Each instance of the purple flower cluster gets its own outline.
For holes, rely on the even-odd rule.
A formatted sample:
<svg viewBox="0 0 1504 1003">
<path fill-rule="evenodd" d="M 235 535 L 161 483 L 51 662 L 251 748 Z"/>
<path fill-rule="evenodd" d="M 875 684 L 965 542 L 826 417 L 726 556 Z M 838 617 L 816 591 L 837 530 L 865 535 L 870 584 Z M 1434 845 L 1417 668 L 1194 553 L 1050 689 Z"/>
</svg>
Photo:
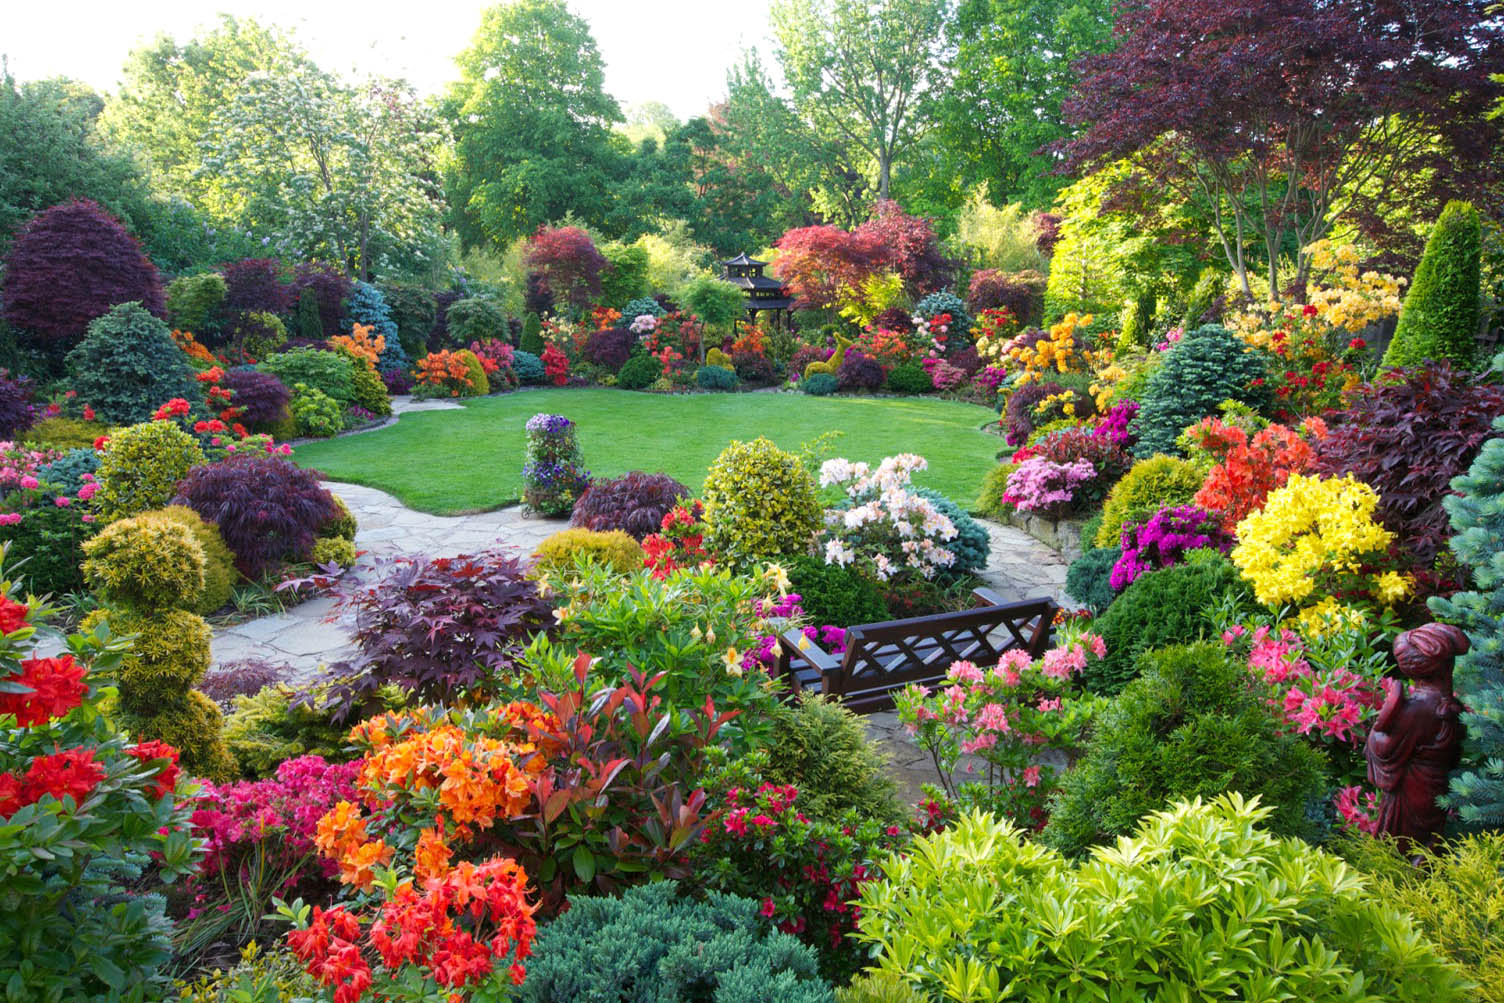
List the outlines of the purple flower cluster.
<svg viewBox="0 0 1504 1003">
<path fill-rule="evenodd" d="M 1226 553 L 1231 549 L 1233 539 L 1221 527 L 1217 516 L 1197 506 L 1182 505 L 1160 509 L 1142 524 L 1133 524 L 1124 528 L 1121 538 L 1122 553 L 1110 572 L 1110 584 L 1114 590 L 1121 591 L 1143 574 L 1180 563 L 1189 551 L 1211 547 Z"/>
<path fill-rule="evenodd" d="M 202 863 L 201 880 L 239 881 L 240 871 L 255 865 L 257 851 L 271 859 L 272 866 L 285 873 L 283 888 L 291 888 L 310 878 L 333 879 L 338 873 L 336 862 L 320 856 L 314 842 L 318 820 L 338 802 L 358 800 L 355 782 L 361 763 L 329 764 L 320 756 L 304 756 L 282 762 L 274 778 L 221 785 L 204 782 L 191 817 L 196 836 L 206 840 L 207 852 Z"/>
<path fill-rule="evenodd" d="M 790 593 L 770 604 L 758 599 L 754 604 L 754 613 L 759 617 L 793 619 L 801 618 L 806 615 L 801 605 L 802 596 L 797 593 Z M 745 652 L 742 662 L 743 669 L 759 668 L 770 673 L 776 668 L 777 658 L 773 651 L 780 639 L 774 635 L 764 635 L 758 639 L 758 647 Z M 818 627 L 806 626 L 801 629 L 806 638 L 821 645 L 830 654 L 843 654 L 846 647 L 846 632 L 843 628 L 831 625 Z"/>
<path fill-rule="evenodd" d="M 543 516 L 550 517 L 568 514 L 579 496 L 589 485 L 589 472 L 583 468 L 573 422 L 563 415 L 538 413 L 526 422 L 527 442 L 523 472 L 525 485 L 523 501 L 527 508 Z"/>
<path fill-rule="evenodd" d="M 569 431 L 573 424 L 571 420 L 562 415 L 543 413 L 538 413 L 528 420 L 525 427 L 530 437 L 556 437 L 561 436 Z"/>
<path fill-rule="evenodd" d="M 1002 499 L 1021 511 L 1053 516 L 1064 512 L 1075 499 L 1076 488 L 1094 479 L 1097 475 L 1096 469 L 1090 461 L 1083 459 L 1064 464 L 1037 457 L 1025 460 L 1010 476 Z"/>
<path fill-rule="evenodd" d="M 1116 403 L 1109 412 L 1098 419 L 1093 432 L 1098 437 L 1105 438 L 1123 449 L 1130 449 L 1136 441 L 1137 437 L 1130 429 L 1130 425 L 1139 410 L 1138 402 L 1130 400 Z"/>
</svg>

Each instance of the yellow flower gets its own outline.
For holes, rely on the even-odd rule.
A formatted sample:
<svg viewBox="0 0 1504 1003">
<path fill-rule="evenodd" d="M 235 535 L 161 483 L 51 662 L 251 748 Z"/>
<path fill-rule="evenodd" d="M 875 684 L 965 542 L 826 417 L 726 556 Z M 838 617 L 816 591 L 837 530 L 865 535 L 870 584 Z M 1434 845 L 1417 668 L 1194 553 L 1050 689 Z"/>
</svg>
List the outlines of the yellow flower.
<svg viewBox="0 0 1504 1003">
<path fill-rule="evenodd" d="M 791 591 L 792 585 L 785 568 L 776 563 L 768 565 L 766 572 L 769 581 L 779 592 L 780 596 L 785 596 Z"/>
<path fill-rule="evenodd" d="M 1411 596 L 1414 582 L 1412 576 L 1391 571 L 1387 571 L 1377 576 L 1374 581 L 1374 594 L 1383 605 L 1390 606 Z"/>
<path fill-rule="evenodd" d="M 722 661 L 727 671 L 734 675 L 740 675 L 742 671 L 742 655 L 733 647 L 729 647 L 722 657 Z"/>
</svg>

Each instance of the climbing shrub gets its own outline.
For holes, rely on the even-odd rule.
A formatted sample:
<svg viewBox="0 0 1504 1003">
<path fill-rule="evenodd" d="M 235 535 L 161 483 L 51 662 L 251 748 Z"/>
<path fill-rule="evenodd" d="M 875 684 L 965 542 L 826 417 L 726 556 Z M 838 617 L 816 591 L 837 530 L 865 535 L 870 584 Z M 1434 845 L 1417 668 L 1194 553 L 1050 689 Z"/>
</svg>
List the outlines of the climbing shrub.
<svg viewBox="0 0 1504 1003">
<path fill-rule="evenodd" d="M 217 527 L 235 556 L 237 570 L 255 581 L 276 570 L 287 562 L 305 562 L 311 557 L 316 536 L 339 516 L 331 494 L 319 484 L 317 473 L 299 468 L 283 458 L 262 455 L 240 454 L 218 463 L 195 468 L 181 483 L 172 503 L 189 507 Z"/>
<path fill-rule="evenodd" d="M 571 523 L 575 527 L 593 530 L 621 530 L 640 540 L 660 529 L 664 517 L 680 500 L 692 495 L 686 486 L 666 474 L 632 471 L 620 477 L 596 479 L 582 493 L 574 506 Z"/>
<path fill-rule="evenodd" d="M 706 546 L 713 553 L 738 564 L 805 551 L 820 525 L 821 513 L 813 478 L 799 458 L 780 449 L 766 437 L 747 442 L 733 441 L 710 466 L 704 487 Z"/>
<path fill-rule="evenodd" d="M 1323 795 L 1326 781 L 1324 755 L 1295 733 L 1284 733 L 1266 705 L 1267 691 L 1254 683 L 1246 667 L 1219 640 L 1150 651 L 1141 657 L 1141 673 L 1098 717 L 1083 758 L 1064 778 L 1042 837 L 1045 844 L 1072 855 L 1130 833 L 1142 818 L 1170 801 L 1233 792 L 1260 797 L 1270 812 L 1266 825 L 1274 833 L 1311 839 L 1321 833 L 1306 810 Z"/>
<path fill-rule="evenodd" d="M 121 425 L 148 420 L 158 406 L 173 398 L 193 398 L 197 395 L 188 360 L 174 342 L 166 325 L 138 303 L 122 303 L 91 322 L 82 341 L 67 355 L 73 390 L 81 401 L 92 406 L 100 420 Z"/>
<path fill-rule="evenodd" d="M 152 421 L 128 427 L 110 435 L 102 453 L 96 476 L 99 489 L 93 498 L 101 521 L 107 522 L 165 506 L 173 496 L 177 483 L 206 461 L 197 440 L 168 421 Z"/>
</svg>

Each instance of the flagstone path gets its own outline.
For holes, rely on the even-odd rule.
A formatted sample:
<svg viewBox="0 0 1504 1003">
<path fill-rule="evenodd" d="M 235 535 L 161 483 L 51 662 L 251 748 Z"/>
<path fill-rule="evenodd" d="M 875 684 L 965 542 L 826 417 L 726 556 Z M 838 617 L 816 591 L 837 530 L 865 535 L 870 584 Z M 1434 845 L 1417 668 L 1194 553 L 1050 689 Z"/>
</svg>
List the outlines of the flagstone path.
<svg viewBox="0 0 1504 1003">
<path fill-rule="evenodd" d="M 523 517 L 520 505 L 472 515 L 445 517 L 413 511 L 382 490 L 328 481 L 327 486 L 342 498 L 358 522 L 356 546 L 362 553 L 355 570 L 369 570 L 379 559 L 401 555 L 447 556 L 500 546 L 530 555 L 542 540 L 568 525 L 566 521 Z M 315 678 L 322 666 L 348 656 L 353 650 L 347 629 L 339 622 L 332 598 L 308 601 L 286 612 L 216 629 L 212 641 L 215 666 L 250 658 L 288 666 L 287 681 L 295 684 Z M 1066 565 L 1057 552 L 1018 529 L 980 519 L 990 535 L 992 552 L 981 577 L 1008 601 L 1044 596 L 1062 598 Z M 887 752 L 906 794 L 918 798 L 918 782 L 935 780 L 928 756 L 908 741 L 892 712 L 868 717 L 869 733 Z M 457 406 L 443 402 L 397 401 L 393 408 L 397 413 Z"/>
</svg>

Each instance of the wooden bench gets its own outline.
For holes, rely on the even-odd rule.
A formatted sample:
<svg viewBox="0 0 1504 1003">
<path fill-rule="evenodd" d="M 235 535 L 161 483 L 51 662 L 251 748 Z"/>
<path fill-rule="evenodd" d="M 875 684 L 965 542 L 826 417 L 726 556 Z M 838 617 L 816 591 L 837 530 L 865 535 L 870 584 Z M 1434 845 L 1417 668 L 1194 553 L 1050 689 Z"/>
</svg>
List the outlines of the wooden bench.
<svg viewBox="0 0 1504 1003">
<path fill-rule="evenodd" d="M 1049 647 L 1057 604 L 1048 598 L 1006 603 L 990 589 L 974 590 L 974 609 L 857 626 L 847 629 L 845 655 L 833 656 L 795 629 L 782 636 L 777 673 L 792 693 L 809 692 L 835 695 L 853 712 L 870 713 L 894 707 L 894 694 L 913 683 L 930 685 L 943 679 L 953 661 L 969 660 L 985 668 L 1007 651 L 1018 647 L 1039 658 Z"/>
</svg>

